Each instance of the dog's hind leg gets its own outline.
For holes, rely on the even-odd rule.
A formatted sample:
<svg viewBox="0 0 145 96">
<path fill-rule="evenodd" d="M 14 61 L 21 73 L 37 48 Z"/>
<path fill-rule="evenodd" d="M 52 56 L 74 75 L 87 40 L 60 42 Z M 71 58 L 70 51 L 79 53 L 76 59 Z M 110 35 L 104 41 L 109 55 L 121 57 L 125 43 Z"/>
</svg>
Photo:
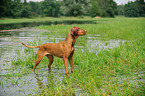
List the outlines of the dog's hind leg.
<svg viewBox="0 0 145 96">
<path fill-rule="evenodd" d="M 34 71 L 36 67 L 40 62 L 44 56 L 44 49 L 40 47 L 38 51 L 37 58 L 36 62 L 32 70 L 33 71 Z"/>
<path fill-rule="evenodd" d="M 51 66 L 53 62 L 53 55 L 47 55 L 45 56 L 49 59 L 49 63 L 48 66 L 49 70 L 51 70 Z"/>
</svg>

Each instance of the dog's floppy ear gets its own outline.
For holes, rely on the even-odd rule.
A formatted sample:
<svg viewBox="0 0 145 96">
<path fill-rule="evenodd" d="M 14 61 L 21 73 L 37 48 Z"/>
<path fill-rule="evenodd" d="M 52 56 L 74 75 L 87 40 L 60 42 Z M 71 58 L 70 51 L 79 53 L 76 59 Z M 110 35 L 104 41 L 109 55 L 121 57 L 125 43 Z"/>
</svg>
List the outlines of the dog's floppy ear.
<svg viewBox="0 0 145 96">
<path fill-rule="evenodd" d="M 73 36 L 77 35 L 77 32 L 78 28 L 74 27 L 72 27 L 71 30 L 71 35 Z"/>
<path fill-rule="evenodd" d="M 74 36 L 74 28 L 71 28 L 71 35 Z"/>
</svg>

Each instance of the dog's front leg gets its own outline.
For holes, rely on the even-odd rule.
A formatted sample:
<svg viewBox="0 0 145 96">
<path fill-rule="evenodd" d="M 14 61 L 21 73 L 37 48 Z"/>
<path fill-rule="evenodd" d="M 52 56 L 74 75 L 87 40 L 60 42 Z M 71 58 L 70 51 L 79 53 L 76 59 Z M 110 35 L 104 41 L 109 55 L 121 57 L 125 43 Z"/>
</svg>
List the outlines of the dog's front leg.
<svg viewBox="0 0 145 96">
<path fill-rule="evenodd" d="M 68 59 L 70 63 L 71 69 L 72 74 L 74 71 L 73 62 L 73 58 L 74 50 L 73 50 Z"/>
<path fill-rule="evenodd" d="M 64 56 L 63 59 L 65 68 L 65 72 L 67 76 L 69 75 L 68 71 L 68 67 L 67 60 L 69 59 Z"/>
</svg>

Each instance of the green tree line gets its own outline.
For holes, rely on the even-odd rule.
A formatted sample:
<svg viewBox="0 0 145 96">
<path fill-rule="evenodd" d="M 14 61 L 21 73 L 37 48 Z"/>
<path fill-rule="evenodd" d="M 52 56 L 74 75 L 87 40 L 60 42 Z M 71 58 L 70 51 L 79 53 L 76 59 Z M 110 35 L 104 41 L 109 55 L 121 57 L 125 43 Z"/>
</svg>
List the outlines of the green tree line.
<svg viewBox="0 0 145 96">
<path fill-rule="evenodd" d="M 134 2 L 128 2 L 127 4 L 123 5 L 119 5 L 118 8 L 118 15 L 123 15 L 127 17 L 145 17 L 145 4 L 144 0 L 137 0 Z"/>
<path fill-rule="evenodd" d="M 112 0 L 46 0 L 39 2 L 35 2 L 29 1 L 31 2 L 26 2 L 26 0 L 23 1 L 25 2 L 20 2 L 23 0 L 0 0 L 0 17 L 8 17 L 15 18 L 24 17 L 28 18 L 33 17 L 50 17 L 69 16 L 89 16 L 96 17 L 94 16 L 109 17 L 113 17 L 116 15 L 123 15 L 131 17 L 138 16 L 145 16 L 145 4 L 144 0 L 137 0 L 134 2 L 129 2 L 128 4 L 122 5 L 117 6 L 116 2 Z"/>
</svg>

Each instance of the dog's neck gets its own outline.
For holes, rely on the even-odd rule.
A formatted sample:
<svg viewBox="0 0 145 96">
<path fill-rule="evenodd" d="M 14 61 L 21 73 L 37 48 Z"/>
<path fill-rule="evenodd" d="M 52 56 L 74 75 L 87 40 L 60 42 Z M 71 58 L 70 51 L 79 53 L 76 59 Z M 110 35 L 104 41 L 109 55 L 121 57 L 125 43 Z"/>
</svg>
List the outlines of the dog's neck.
<svg viewBox="0 0 145 96">
<path fill-rule="evenodd" d="M 74 36 L 70 33 L 72 32 L 69 32 L 65 40 L 66 41 L 71 44 L 72 44 L 72 47 L 74 47 L 75 42 L 78 37 L 79 36 Z"/>
</svg>

